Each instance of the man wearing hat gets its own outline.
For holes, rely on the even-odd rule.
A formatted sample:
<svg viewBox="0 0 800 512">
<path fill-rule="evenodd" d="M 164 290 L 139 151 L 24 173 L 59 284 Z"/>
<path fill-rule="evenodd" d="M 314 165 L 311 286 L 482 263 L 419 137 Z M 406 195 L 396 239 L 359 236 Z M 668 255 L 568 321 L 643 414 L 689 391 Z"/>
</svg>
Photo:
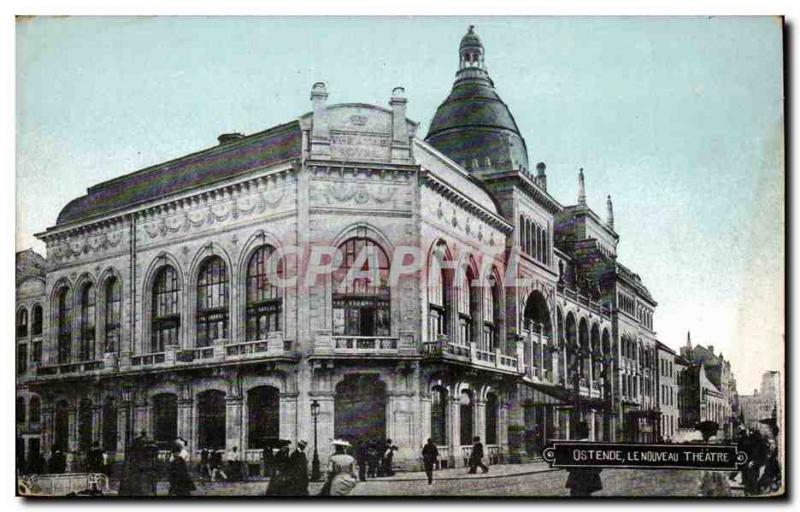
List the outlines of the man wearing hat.
<svg viewBox="0 0 800 512">
<path fill-rule="evenodd" d="M 295 451 L 291 454 L 289 462 L 289 472 L 292 484 L 291 495 L 308 496 L 308 485 L 309 481 L 308 474 L 308 463 L 306 455 L 304 451 L 307 445 L 306 440 L 298 440 Z"/>
</svg>

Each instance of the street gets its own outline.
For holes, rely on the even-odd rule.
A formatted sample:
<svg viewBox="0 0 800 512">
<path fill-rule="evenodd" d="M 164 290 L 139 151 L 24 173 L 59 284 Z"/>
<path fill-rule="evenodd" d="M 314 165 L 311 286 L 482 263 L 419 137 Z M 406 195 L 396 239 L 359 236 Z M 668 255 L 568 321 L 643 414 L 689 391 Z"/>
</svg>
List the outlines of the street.
<svg viewBox="0 0 800 512">
<path fill-rule="evenodd" d="M 435 475 L 434 484 L 428 485 L 424 473 L 398 473 L 395 477 L 370 480 L 358 484 L 350 496 L 422 496 L 537 497 L 568 497 L 569 491 L 563 487 L 568 473 L 563 470 L 554 470 L 541 463 L 491 466 L 489 474 L 467 475 L 463 468 L 439 471 Z M 637 497 L 660 496 L 697 496 L 701 474 L 697 471 L 683 470 L 615 470 L 605 469 L 601 475 L 604 488 L 594 496 L 624 496 Z M 267 485 L 266 480 L 240 483 L 225 482 L 199 483 L 196 495 L 221 496 L 252 496 L 263 495 Z M 309 488 L 312 495 L 317 493 L 322 484 L 313 482 Z M 159 488 L 159 495 L 166 495 L 166 486 Z"/>
</svg>

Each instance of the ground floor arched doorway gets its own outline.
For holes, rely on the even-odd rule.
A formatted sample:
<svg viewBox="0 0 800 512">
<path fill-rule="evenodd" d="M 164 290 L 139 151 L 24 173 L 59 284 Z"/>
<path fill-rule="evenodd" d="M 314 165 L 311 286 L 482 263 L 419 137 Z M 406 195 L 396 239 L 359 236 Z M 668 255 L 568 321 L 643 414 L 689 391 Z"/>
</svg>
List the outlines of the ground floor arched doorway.
<svg viewBox="0 0 800 512">
<path fill-rule="evenodd" d="M 370 374 L 352 374 L 346 376 L 336 387 L 336 393 L 334 407 L 334 437 L 348 440 L 353 445 L 368 442 L 378 442 L 381 446 L 386 436 L 386 384 L 380 380 L 378 375 Z"/>
</svg>

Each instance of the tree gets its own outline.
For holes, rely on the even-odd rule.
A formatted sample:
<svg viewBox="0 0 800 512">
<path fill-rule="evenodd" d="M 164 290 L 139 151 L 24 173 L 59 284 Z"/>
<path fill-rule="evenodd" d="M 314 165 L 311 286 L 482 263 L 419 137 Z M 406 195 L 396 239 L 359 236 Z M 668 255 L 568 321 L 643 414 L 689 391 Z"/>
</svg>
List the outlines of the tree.
<svg viewBox="0 0 800 512">
<path fill-rule="evenodd" d="M 716 435 L 719 429 L 719 424 L 714 421 L 707 420 L 697 423 L 694 428 L 701 433 L 704 442 L 708 442 L 708 441 L 712 436 Z"/>
</svg>

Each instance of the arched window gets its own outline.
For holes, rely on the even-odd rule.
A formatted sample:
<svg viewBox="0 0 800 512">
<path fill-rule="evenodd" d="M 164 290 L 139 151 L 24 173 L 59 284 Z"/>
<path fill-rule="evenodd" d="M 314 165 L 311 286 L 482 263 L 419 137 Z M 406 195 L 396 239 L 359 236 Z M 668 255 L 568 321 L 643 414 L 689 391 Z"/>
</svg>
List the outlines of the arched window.
<svg viewBox="0 0 800 512">
<path fill-rule="evenodd" d="M 24 397 L 17 397 L 16 402 L 16 421 L 19 423 L 26 423 L 26 405 Z"/>
<path fill-rule="evenodd" d="M 339 248 L 343 256 L 342 265 L 333 273 L 333 325 L 334 335 L 376 336 L 390 336 L 390 290 L 388 282 L 389 274 L 389 260 L 381 247 L 369 238 L 357 237 L 345 241 Z"/>
<path fill-rule="evenodd" d="M 78 420 L 78 446 L 80 451 L 87 452 L 91 447 L 93 434 L 92 429 L 92 401 L 85 399 L 79 403 Z"/>
<path fill-rule="evenodd" d="M 161 446 L 165 448 L 171 448 L 177 437 L 177 395 L 169 393 L 162 393 L 154 396 L 153 401 L 154 421 L 153 419 L 154 440 Z"/>
<path fill-rule="evenodd" d="M 226 414 L 225 393 L 218 390 L 210 390 L 199 394 L 197 397 L 198 419 L 197 425 L 198 431 L 198 442 L 199 448 L 218 449 L 222 449 L 225 447 L 226 435 Z"/>
<path fill-rule="evenodd" d="M 473 340 L 473 322 L 477 315 L 477 302 L 478 294 L 473 290 L 472 285 L 474 278 L 474 274 L 471 267 L 469 266 L 464 269 L 461 282 L 458 291 L 459 334 L 459 343 L 466 346 Z"/>
<path fill-rule="evenodd" d="M 18 311 L 17 316 L 17 337 L 27 337 L 28 333 L 28 313 L 27 309 L 23 307 Z"/>
<path fill-rule="evenodd" d="M 500 322 L 500 298 L 499 287 L 494 276 L 489 275 L 485 281 L 483 293 L 483 312 L 484 326 L 482 350 L 491 352 L 495 351 L 497 332 Z"/>
<path fill-rule="evenodd" d="M 155 277 L 152 292 L 151 347 L 151 352 L 163 352 L 166 346 L 179 345 L 180 315 L 179 297 L 180 287 L 177 272 L 174 267 L 167 265 L 158 271 Z"/>
<path fill-rule="evenodd" d="M 67 363 L 71 361 L 72 344 L 72 332 L 71 334 L 72 322 L 71 308 L 68 298 L 69 288 L 65 286 L 58 291 L 56 299 L 56 303 L 58 338 L 58 362 L 62 364 Z"/>
<path fill-rule="evenodd" d="M 41 422 L 41 402 L 39 396 L 34 396 L 30 398 L 29 407 L 29 421 L 32 423 L 37 423 Z"/>
<path fill-rule="evenodd" d="M 462 390 L 460 397 L 460 405 L 459 409 L 460 415 L 460 445 L 471 445 L 473 441 L 473 394 L 468 390 Z"/>
<path fill-rule="evenodd" d="M 442 446 L 447 445 L 447 392 L 442 386 L 434 386 L 432 389 L 431 414 L 431 438 L 436 445 Z"/>
<path fill-rule="evenodd" d="M 39 336 L 42 334 L 43 324 L 43 314 L 42 305 L 36 304 L 33 308 L 32 336 Z"/>
<path fill-rule="evenodd" d="M 282 295 L 281 288 L 274 286 L 269 279 L 274 276 L 281 277 L 283 273 L 283 260 L 272 258 L 274 251 L 273 247 L 266 245 L 257 249 L 250 258 L 247 270 L 246 339 L 250 341 L 262 340 L 266 338 L 269 332 L 281 331 Z"/>
<path fill-rule="evenodd" d="M 249 449 L 263 449 L 267 444 L 267 440 L 278 438 L 280 433 L 280 406 L 279 389 L 269 386 L 259 386 L 248 390 L 247 395 L 247 412 L 248 416 L 247 431 L 247 445 Z"/>
<path fill-rule="evenodd" d="M 497 396 L 493 393 L 488 393 L 486 398 L 485 409 L 485 424 L 486 430 L 485 437 L 487 446 L 497 444 L 498 419 L 499 407 Z"/>
<path fill-rule="evenodd" d="M 81 325 L 80 330 L 81 339 L 79 357 L 80 361 L 86 361 L 93 360 L 95 355 L 96 323 L 96 297 L 95 288 L 92 284 L 88 283 L 81 289 L 80 318 Z"/>
<path fill-rule="evenodd" d="M 119 279 L 115 277 L 111 277 L 106 281 L 105 290 L 105 345 L 104 349 L 106 353 L 111 353 L 116 351 L 119 346 L 121 323 L 121 297 L 122 293 Z"/>
<path fill-rule="evenodd" d="M 448 277 L 443 264 L 445 256 L 444 249 L 440 246 L 433 254 L 430 262 L 428 275 L 429 313 L 429 335 L 432 339 L 437 335 L 444 335 L 448 333 L 448 315 L 449 307 L 447 291 Z"/>
<path fill-rule="evenodd" d="M 117 423 L 118 419 L 116 402 L 113 397 L 108 397 L 103 405 L 102 416 L 102 434 L 103 446 L 106 451 L 116 452 L 118 448 L 118 427 Z M 155 414 L 158 414 L 157 409 Z"/>
<path fill-rule="evenodd" d="M 228 310 L 229 297 L 228 286 L 228 276 L 225 263 L 219 256 L 209 256 L 201 265 L 198 277 L 197 288 L 197 304 L 196 315 L 197 347 L 209 347 L 215 340 L 228 338 L 229 315 Z"/>
</svg>

